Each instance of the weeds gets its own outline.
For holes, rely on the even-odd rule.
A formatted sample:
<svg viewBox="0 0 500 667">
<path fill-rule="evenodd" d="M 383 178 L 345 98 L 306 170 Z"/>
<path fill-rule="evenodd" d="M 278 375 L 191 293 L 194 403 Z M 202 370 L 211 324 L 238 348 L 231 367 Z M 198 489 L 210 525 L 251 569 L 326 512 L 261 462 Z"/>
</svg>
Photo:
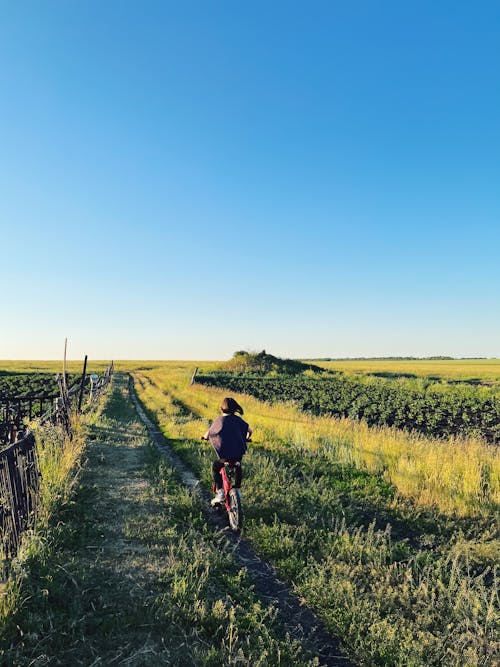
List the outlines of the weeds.
<svg viewBox="0 0 500 667">
<path fill-rule="evenodd" d="M 375 462 L 372 470 L 357 465 L 342 434 L 356 435 L 355 426 L 344 423 L 330 427 L 325 420 L 307 418 L 290 406 L 269 406 L 242 396 L 251 426 L 256 426 L 255 441 L 244 460 L 244 493 L 246 533 L 263 556 L 272 561 L 304 600 L 316 610 L 333 633 L 341 637 L 359 664 L 436 666 L 493 665 L 499 656 L 498 631 L 499 616 L 496 573 L 494 563 L 498 542 L 494 515 L 489 507 L 474 506 L 476 519 L 461 517 L 449 510 L 448 500 L 442 504 L 447 511 L 440 512 L 432 502 L 421 505 L 402 494 Z M 187 386 L 188 370 L 173 368 L 136 374 L 138 393 L 172 441 L 176 450 L 208 485 L 213 454 L 196 439 L 204 429 L 207 417 L 214 416 L 222 393 L 206 388 Z M 398 445 L 396 432 L 362 431 L 369 452 L 381 446 L 383 436 Z M 418 449 L 420 441 L 404 440 Z"/>
<path fill-rule="evenodd" d="M 18 607 L 8 627 L 4 624 L 1 643 L 4 664 L 29 665 L 63 664 L 80 665 L 104 664 L 145 665 L 255 666 L 296 665 L 300 667 L 318 665 L 317 660 L 307 658 L 298 641 L 280 634 L 274 607 L 259 600 L 252 591 L 252 583 L 245 569 L 238 566 L 223 537 L 207 528 L 198 499 L 181 486 L 174 471 L 147 443 L 146 435 L 126 397 L 126 383 L 117 378 L 103 415 L 89 430 L 91 441 L 85 452 L 88 458 L 70 498 L 53 512 L 44 549 L 33 552 L 25 564 L 26 578 L 23 582 L 24 604 Z"/>
</svg>

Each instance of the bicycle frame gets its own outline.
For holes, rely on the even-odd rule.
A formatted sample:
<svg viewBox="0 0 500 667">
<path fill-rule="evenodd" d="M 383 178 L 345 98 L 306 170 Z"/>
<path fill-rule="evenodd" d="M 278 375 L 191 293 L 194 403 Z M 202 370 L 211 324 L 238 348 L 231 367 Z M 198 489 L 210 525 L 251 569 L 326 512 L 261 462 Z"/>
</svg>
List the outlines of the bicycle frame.
<svg viewBox="0 0 500 667">
<path fill-rule="evenodd" d="M 233 487 L 232 481 L 232 477 L 237 467 L 241 465 L 239 461 L 233 462 L 226 462 L 221 470 L 221 475 L 223 483 L 224 498 L 229 520 L 229 524 L 232 530 L 236 532 L 240 532 L 242 525 L 242 516 L 241 495 L 240 490 Z"/>
<path fill-rule="evenodd" d="M 228 512 L 231 510 L 229 502 L 229 493 L 232 487 L 232 484 L 227 472 L 226 473 L 226 468 L 230 467 L 234 468 L 241 465 L 239 462 L 231 463 L 225 461 L 224 466 L 221 470 L 221 475 L 223 483 L 224 496 L 225 500 L 225 505 Z"/>
</svg>

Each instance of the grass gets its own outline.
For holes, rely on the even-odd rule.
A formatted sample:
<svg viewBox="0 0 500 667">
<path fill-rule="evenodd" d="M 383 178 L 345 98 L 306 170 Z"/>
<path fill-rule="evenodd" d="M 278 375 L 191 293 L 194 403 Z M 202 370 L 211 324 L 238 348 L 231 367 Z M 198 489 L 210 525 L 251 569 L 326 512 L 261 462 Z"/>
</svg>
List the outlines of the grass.
<svg viewBox="0 0 500 667">
<path fill-rule="evenodd" d="M 44 547 L 26 559 L 22 593 L 24 601 L 3 626 L 1 642 L 3 664 L 28 665 L 96 665 L 100 664 L 143 665 L 238 665 L 259 666 L 292 665 L 313 667 L 318 661 L 306 655 L 297 641 L 281 633 L 273 605 L 256 598 L 246 569 L 238 566 L 222 535 L 206 527 L 199 500 L 180 485 L 175 472 L 152 449 L 126 395 L 126 382 L 118 377 L 103 415 L 90 431 L 85 463 L 70 501 L 60 505 L 51 520 Z"/>
<path fill-rule="evenodd" d="M 245 404 L 253 426 L 257 427 L 257 444 L 264 443 L 268 450 L 275 440 L 292 443 L 296 447 L 320 453 L 331 463 L 340 463 L 381 476 L 396 488 L 399 494 L 414 501 L 416 505 L 427 508 L 436 508 L 443 513 L 467 516 L 491 516 L 500 507 L 500 450 L 476 438 L 436 440 L 390 428 L 368 427 L 365 423 L 344 419 L 335 419 L 308 415 L 287 403 L 267 404 L 247 396 L 234 395 Z M 138 371 L 136 375 L 145 379 L 146 385 L 152 377 L 161 388 L 164 384 L 190 410 L 204 419 L 214 418 L 214 411 L 225 391 L 199 386 L 189 387 L 189 378 L 193 369 L 188 365 L 172 362 L 150 371 Z M 203 428 L 194 423 L 188 436 L 196 437 L 195 429 Z"/>
<path fill-rule="evenodd" d="M 468 466 L 458 467 L 454 488 L 433 475 L 430 453 L 426 460 L 427 470 L 409 466 L 430 451 L 443 473 L 442 459 L 434 451 L 439 447 L 450 449 L 449 467 L 462 456 L 470 457 L 479 442 L 451 451 L 457 443 L 440 443 L 408 437 L 390 430 L 368 429 L 346 422 L 310 418 L 288 405 L 270 406 L 246 397 L 235 397 L 242 402 L 255 433 L 255 441 L 244 461 L 245 532 L 263 556 L 275 564 L 280 573 L 321 616 L 329 628 L 345 642 L 355 660 L 364 665 L 493 665 L 498 658 L 498 605 L 496 569 L 500 551 L 492 497 L 466 489 L 458 499 L 453 498 L 462 485 L 459 474 L 468 479 Z M 217 411 L 223 391 L 187 384 L 192 368 L 173 363 L 156 370 L 135 373 L 138 393 L 162 428 L 173 440 L 177 451 L 208 485 L 210 481 L 211 448 L 200 445 L 198 438 Z M 408 461 L 405 477 L 391 479 L 392 470 L 401 456 Z M 420 476 L 417 491 L 413 485 L 403 486 L 412 475 Z M 472 457 L 469 468 L 477 464 Z"/>
<path fill-rule="evenodd" d="M 439 380 L 462 381 L 477 384 L 485 384 L 500 385 L 500 359 L 462 360 L 384 360 L 358 360 L 312 361 L 317 365 L 326 369 L 365 374 L 374 374 L 383 377 L 422 377 Z"/>
<path fill-rule="evenodd" d="M 1 567 L 3 581 L 0 593 L 0 623 L 9 624 L 9 619 L 20 603 L 27 564 L 31 559 L 43 553 L 45 549 L 45 539 L 50 523 L 60 507 L 68 501 L 78 476 L 84 444 L 84 423 L 89 424 L 97 417 L 98 411 L 73 419 L 73 438 L 69 439 L 61 427 L 50 425 L 42 425 L 36 421 L 30 424 L 36 438 L 37 455 L 40 474 L 40 483 L 37 507 L 36 521 L 33 528 L 22 534 L 21 541 L 16 557 L 8 560 L 2 558 Z"/>
<path fill-rule="evenodd" d="M 500 359 L 488 359 L 472 360 L 361 360 L 313 361 L 315 365 L 328 369 L 365 374 L 378 374 L 383 377 L 407 376 L 412 377 L 423 377 L 439 380 L 462 381 L 480 384 L 500 385 Z M 35 360 L 0 360 L 0 372 L 15 373 L 48 372 L 59 373 L 62 369 L 62 362 L 58 360 L 51 361 Z M 171 362 L 148 360 L 115 360 L 115 369 L 119 371 L 149 370 L 165 368 L 172 364 L 181 363 L 190 367 L 201 366 L 205 369 L 218 366 L 220 362 L 191 361 L 187 362 Z M 96 372 L 105 370 L 110 360 L 89 360 L 88 372 Z M 68 372 L 81 372 L 84 360 L 70 360 L 68 364 Z"/>
</svg>

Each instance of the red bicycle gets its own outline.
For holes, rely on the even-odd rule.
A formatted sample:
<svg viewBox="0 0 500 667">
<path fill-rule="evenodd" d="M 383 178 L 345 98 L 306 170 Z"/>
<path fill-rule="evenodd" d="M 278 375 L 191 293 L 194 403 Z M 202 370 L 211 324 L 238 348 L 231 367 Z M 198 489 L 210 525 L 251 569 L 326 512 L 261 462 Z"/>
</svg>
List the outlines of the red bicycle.
<svg viewBox="0 0 500 667">
<path fill-rule="evenodd" d="M 224 500 L 224 504 L 228 514 L 229 524 L 232 530 L 235 532 L 241 531 L 243 520 L 243 516 L 241 496 L 241 489 L 235 486 L 237 468 L 241 468 L 241 462 L 238 460 L 226 460 L 220 472 L 223 484 Z M 213 507 L 220 509 L 223 503 L 216 503 Z M 206 436 L 201 436 L 201 440 L 208 440 Z M 249 437 L 246 442 L 252 442 Z M 215 491 L 215 483 L 212 490 Z"/>
<path fill-rule="evenodd" d="M 221 473 L 223 484 L 225 506 L 228 514 L 229 524 L 234 533 L 240 531 L 242 527 L 243 517 L 241 497 L 241 489 L 234 487 L 236 472 L 236 468 L 241 466 L 240 461 L 226 461 L 223 468 L 221 469 Z"/>
</svg>

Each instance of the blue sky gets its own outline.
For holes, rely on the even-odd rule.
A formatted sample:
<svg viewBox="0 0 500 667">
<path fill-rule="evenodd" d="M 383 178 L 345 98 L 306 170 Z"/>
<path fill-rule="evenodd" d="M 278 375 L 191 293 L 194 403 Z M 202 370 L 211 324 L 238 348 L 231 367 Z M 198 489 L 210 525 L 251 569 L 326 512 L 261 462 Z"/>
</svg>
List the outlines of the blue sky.
<svg viewBox="0 0 500 667">
<path fill-rule="evenodd" d="M 235 349 L 264 349 L 285 356 L 433 355 L 500 356 L 500 5 L 496 2 L 251 2 L 42 2 L 2 2 L 0 9 L 0 207 L 2 295 L 0 358 L 58 358 L 66 335 L 72 358 L 87 353 L 93 358 L 228 358 Z"/>
</svg>

